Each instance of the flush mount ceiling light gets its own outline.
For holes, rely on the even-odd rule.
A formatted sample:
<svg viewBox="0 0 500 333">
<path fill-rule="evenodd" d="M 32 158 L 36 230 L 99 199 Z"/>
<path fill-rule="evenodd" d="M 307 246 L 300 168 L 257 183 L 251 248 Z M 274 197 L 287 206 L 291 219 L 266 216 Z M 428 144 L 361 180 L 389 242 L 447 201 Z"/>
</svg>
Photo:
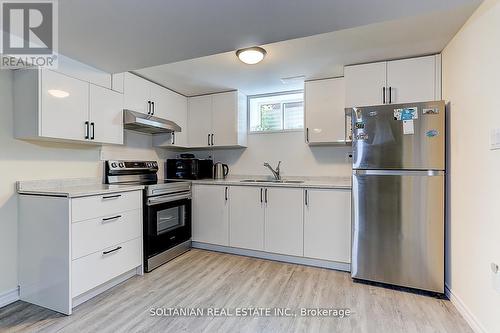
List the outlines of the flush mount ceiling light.
<svg viewBox="0 0 500 333">
<path fill-rule="evenodd" d="M 236 52 L 237 57 L 243 62 L 247 64 L 252 64 L 250 65 L 256 64 L 263 60 L 266 54 L 266 52 L 263 48 L 255 46 L 256 47 L 252 47 L 238 50 Z"/>
<path fill-rule="evenodd" d="M 64 98 L 69 96 L 69 93 L 65 91 L 56 89 L 50 89 L 49 88 L 48 93 L 54 97 L 59 98 Z"/>
</svg>

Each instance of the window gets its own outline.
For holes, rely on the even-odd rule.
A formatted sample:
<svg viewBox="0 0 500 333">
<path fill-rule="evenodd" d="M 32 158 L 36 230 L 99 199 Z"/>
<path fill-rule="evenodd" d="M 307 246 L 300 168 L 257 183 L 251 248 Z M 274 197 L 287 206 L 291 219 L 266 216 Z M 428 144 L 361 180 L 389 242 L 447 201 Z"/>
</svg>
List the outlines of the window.
<svg viewBox="0 0 500 333">
<path fill-rule="evenodd" d="M 304 125 L 303 94 L 302 90 L 291 92 L 250 96 L 248 97 L 249 103 L 249 112 L 250 132 L 257 133 L 269 132 L 303 130 Z"/>
</svg>

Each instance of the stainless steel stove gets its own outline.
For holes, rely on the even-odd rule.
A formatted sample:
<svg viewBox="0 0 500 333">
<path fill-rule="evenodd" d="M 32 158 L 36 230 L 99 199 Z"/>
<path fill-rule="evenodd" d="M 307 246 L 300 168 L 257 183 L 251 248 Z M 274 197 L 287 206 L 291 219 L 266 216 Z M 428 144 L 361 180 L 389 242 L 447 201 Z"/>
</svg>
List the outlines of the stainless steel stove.
<svg viewBox="0 0 500 333">
<path fill-rule="evenodd" d="M 158 179 L 158 163 L 154 161 L 123 161 L 111 160 L 105 162 L 105 183 L 110 184 L 140 184 L 146 186 L 143 195 L 144 199 L 143 210 L 144 217 L 143 221 L 144 255 L 144 271 L 149 272 L 166 262 L 189 250 L 191 246 L 191 183 L 184 181 L 175 181 Z"/>
</svg>

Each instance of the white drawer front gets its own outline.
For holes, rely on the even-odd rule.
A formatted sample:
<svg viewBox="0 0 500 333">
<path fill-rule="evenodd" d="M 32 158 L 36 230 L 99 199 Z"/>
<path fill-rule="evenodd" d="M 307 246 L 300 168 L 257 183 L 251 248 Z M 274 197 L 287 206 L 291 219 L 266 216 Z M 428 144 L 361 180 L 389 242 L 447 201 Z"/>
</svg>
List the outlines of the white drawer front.
<svg viewBox="0 0 500 333">
<path fill-rule="evenodd" d="M 72 224 L 72 259 L 76 259 L 86 255 L 90 254 L 118 243 L 122 243 L 135 238 L 141 237 L 142 225 L 142 211 L 138 209 L 99 218 L 77 222 Z"/>
<path fill-rule="evenodd" d="M 142 261 L 142 242 L 140 237 L 127 242 L 118 244 L 95 253 L 72 261 L 72 297 L 76 297 L 140 265 Z M 120 249 L 104 255 L 104 251 L 110 251 L 119 248 Z"/>
<path fill-rule="evenodd" d="M 108 216 L 129 210 L 139 209 L 142 205 L 142 191 L 133 191 L 129 192 L 125 192 L 78 198 L 72 200 L 72 222 L 75 222 L 100 217 Z"/>
</svg>

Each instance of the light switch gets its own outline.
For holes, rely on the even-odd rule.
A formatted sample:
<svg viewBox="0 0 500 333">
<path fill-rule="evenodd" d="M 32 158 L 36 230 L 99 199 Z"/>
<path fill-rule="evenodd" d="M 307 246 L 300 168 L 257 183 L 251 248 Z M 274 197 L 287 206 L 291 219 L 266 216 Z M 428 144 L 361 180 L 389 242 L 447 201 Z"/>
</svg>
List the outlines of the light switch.
<svg viewBox="0 0 500 333">
<path fill-rule="evenodd" d="M 495 128 L 490 130 L 490 150 L 493 150 L 500 149 L 500 128 Z"/>
</svg>

